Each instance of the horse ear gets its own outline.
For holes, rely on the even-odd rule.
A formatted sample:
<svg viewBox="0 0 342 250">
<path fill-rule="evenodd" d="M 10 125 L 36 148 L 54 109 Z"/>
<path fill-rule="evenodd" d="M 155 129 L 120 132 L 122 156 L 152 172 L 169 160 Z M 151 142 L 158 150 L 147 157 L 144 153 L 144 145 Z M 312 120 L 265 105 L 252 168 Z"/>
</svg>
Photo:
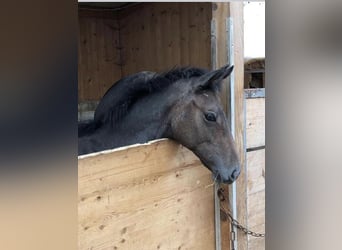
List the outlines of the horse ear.
<svg viewBox="0 0 342 250">
<path fill-rule="evenodd" d="M 197 89 L 201 89 L 201 90 L 205 89 L 209 89 L 216 88 L 220 89 L 220 85 L 222 80 L 228 77 L 231 73 L 234 67 L 233 65 L 226 65 L 221 68 L 213 71 L 211 71 L 200 77 L 200 78 L 196 87 Z"/>
</svg>

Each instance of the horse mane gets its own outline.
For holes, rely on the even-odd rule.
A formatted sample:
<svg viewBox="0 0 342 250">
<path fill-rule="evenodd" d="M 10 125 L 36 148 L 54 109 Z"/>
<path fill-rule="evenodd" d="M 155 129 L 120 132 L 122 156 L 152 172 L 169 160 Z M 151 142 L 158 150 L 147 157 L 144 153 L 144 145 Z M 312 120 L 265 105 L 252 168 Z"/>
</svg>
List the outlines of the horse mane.
<svg viewBox="0 0 342 250">
<path fill-rule="evenodd" d="M 190 67 L 176 67 L 168 71 L 161 74 L 160 73 L 160 77 L 163 77 L 169 80 L 170 81 L 175 82 L 181 79 L 189 79 L 194 77 L 198 77 L 203 75 L 208 72 L 208 70 L 200 68 Z"/>
<path fill-rule="evenodd" d="M 95 111 L 94 122 L 98 125 L 94 126 L 98 128 L 101 124 L 109 123 L 113 125 L 128 113 L 131 107 L 140 99 L 146 96 L 160 91 L 168 87 L 179 80 L 184 79 L 188 79 L 201 76 L 208 72 L 207 70 L 193 67 L 175 67 L 169 71 L 161 73 L 149 72 L 142 72 L 129 76 L 123 78 L 114 84 L 104 95 Z"/>
<path fill-rule="evenodd" d="M 99 124 L 92 121 L 93 120 L 88 120 L 86 121 L 82 121 L 78 122 L 78 137 L 82 137 L 84 136 L 91 135 L 97 128 Z"/>
</svg>

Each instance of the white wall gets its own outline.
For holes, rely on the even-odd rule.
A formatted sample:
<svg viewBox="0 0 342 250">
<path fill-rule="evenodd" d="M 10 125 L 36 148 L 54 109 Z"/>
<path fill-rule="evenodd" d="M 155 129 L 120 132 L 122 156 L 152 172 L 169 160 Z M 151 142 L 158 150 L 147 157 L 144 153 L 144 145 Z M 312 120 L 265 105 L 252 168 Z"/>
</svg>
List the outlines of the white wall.
<svg viewBox="0 0 342 250">
<path fill-rule="evenodd" d="M 265 2 L 244 2 L 244 58 L 265 58 Z"/>
</svg>

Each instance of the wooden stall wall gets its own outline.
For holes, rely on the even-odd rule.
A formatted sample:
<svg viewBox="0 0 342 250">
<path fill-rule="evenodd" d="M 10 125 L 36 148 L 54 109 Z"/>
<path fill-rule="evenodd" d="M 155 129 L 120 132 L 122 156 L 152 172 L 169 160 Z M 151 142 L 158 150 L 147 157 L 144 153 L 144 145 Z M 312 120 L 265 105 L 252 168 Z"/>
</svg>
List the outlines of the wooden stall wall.
<svg viewBox="0 0 342 250">
<path fill-rule="evenodd" d="M 118 79 L 126 75 L 145 70 L 156 71 L 160 72 L 176 66 L 195 66 L 207 68 L 220 67 L 227 63 L 226 18 L 232 17 L 235 23 L 234 32 L 234 65 L 235 95 L 236 99 L 235 110 L 236 141 L 242 165 L 244 166 L 244 139 L 243 56 L 243 36 L 242 3 L 141 3 L 115 13 L 108 11 L 96 17 L 80 16 L 80 54 L 86 54 L 80 60 L 82 71 L 79 76 L 79 101 L 99 100 L 108 88 Z M 134 236 L 125 233 L 121 236 L 119 231 L 114 235 L 110 234 L 114 228 L 108 226 L 109 221 L 114 223 L 118 218 L 124 222 L 120 226 L 124 233 L 129 228 L 124 229 L 126 208 L 119 208 L 119 215 L 112 215 L 107 209 L 111 209 L 114 204 L 113 199 L 106 205 L 101 195 L 98 201 L 94 193 L 91 201 L 96 204 L 103 202 L 102 206 L 108 207 L 96 213 L 96 207 L 92 207 L 95 212 L 91 212 L 92 203 L 87 199 L 80 197 L 79 208 L 82 214 L 85 209 L 89 209 L 80 222 L 80 243 L 85 248 L 92 244 L 98 245 L 93 249 L 99 249 L 109 247 L 120 249 L 117 244 L 123 244 Z M 204 221 L 211 229 L 204 227 L 205 234 L 200 233 L 201 239 L 197 238 L 196 227 L 182 233 L 182 239 L 171 245 L 171 249 L 183 249 L 187 238 L 190 242 L 198 239 L 200 244 L 202 238 L 206 243 L 202 245 L 185 245 L 189 249 L 213 249 L 215 242 L 214 232 L 213 187 L 204 191 L 209 193 L 201 194 L 205 198 L 204 202 L 206 211 L 200 210 L 200 216 L 195 219 Z M 237 184 L 238 196 L 238 220 L 245 224 L 247 220 L 247 207 L 246 203 L 247 187 L 246 179 L 240 177 Z M 211 44 L 211 23 L 214 18 L 217 25 L 217 61 L 212 63 Z M 105 44 L 107 49 L 112 46 L 109 54 L 113 60 L 104 60 L 108 67 L 104 73 L 100 67 L 104 52 L 97 51 L 97 46 Z M 143 232 L 142 236 L 150 241 L 154 248 L 163 249 L 162 245 L 156 244 L 157 239 L 147 236 L 147 229 L 140 225 L 136 228 L 131 225 L 135 233 Z M 229 248 L 229 225 L 227 220 L 221 223 L 223 249 Z M 80 191 L 86 182 L 101 183 L 92 192 L 99 188 L 100 192 L 107 192 L 107 184 L 101 181 L 100 177 L 96 180 L 89 175 L 80 185 Z M 239 249 L 247 249 L 247 237 L 239 231 L 238 239 Z M 160 229 L 165 235 L 161 238 L 164 243 L 172 244 L 167 235 L 176 228 L 166 227 L 169 231 Z M 226 85 L 222 97 L 224 107 L 228 111 L 228 93 Z M 135 190 L 127 183 L 138 180 L 131 177 L 126 184 L 127 190 L 127 195 Z M 150 164 L 155 164 L 159 161 L 164 161 L 155 154 L 151 156 L 146 155 L 152 159 Z M 118 187 L 112 188 L 114 184 L 110 183 L 107 197 L 113 197 L 111 192 L 117 192 Z M 161 189 L 158 199 L 166 196 L 170 189 Z M 140 210 L 133 204 L 133 210 L 126 213 L 130 216 Z M 91 43 L 82 44 L 83 37 L 90 37 Z M 193 216 L 187 222 L 203 227 L 203 224 L 197 225 Z M 188 212 L 187 217 L 198 215 L 195 207 L 192 213 Z M 142 205 L 146 211 L 140 215 L 145 216 L 149 207 L 146 203 Z M 133 250 L 136 243 L 133 239 L 129 245 Z M 139 197 L 134 196 L 131 200 L 139 202 Z M 103 30 L 102 36 L 93 30 Z M 104 171 L 100 175 L 106 175 L 107 169 L 100 167 Z M 99 164 L 103 163 L 102 158 L 96 158 Z M 111 66 L 115 68 L 112 72 L 107 72 Z M 85 225 L 87 221 L 95 224 L 89 226 Z M 115 166 L 119 163 L 113 161 L 110 166 Z M 241 177 L 245 175 L 245 169 L 242 169 Z M 125 161 L 127 167 L 132 159 Z M 173 161 L 170 154 L 166 159 Z M 171 206 L 171 203 L 165 203 L 165 207 Z M 101 218 L 101 211 L 107 214 Z M 181 221 L 187 227 L 183 216 Z M 114 236 L 116 244 L 111 245 Z M 109 168 L 108 174 L 115 170 Z M 111 25 L 105 29 L 109 21 Z M 95 78 L 97 83 L 92 86 Z M 178 158 L 179 154 L 171 156 Z M 152 171 L 145 167 L 145 171 Z M 171 209 L 166 212 L 172 214 Z M 181 186 L 187 185 L 185 181 Z M 94 177 L 99 175 L 94 172 Z M 128 199 L 126 195 L 122 199 Z M 159 233 L 159 229 L 153 232 Z"/>
<path fill-rule="evenodd" d="M 246 91 L 246 136 L 247 152 L 246 161 L 248 182 L 247 195 L 248 227 L 255 232 L 265 232 L 265 98 L 264 89 L 251 89 Z M 256 238 L 248 235 L 248 249 L 255 250 L 265 250 L 265 238 Z"/>
<path fill-rule="evenodd" d="M 178 3 L 146 3 L 124 10 L 120 14 L 120 38 L 122 46 L 121 54 L 122 58 L 122 72 L 124 76 L 133 73 L 145 70 L 155 71 L 160 72 L 178 66 L 195 66 L 207 68 L 211 68 L 210 33 L 211 9 L 211 3 Z"/>
<path fill-rule="evenodd" d="M 79 9 L 79 35 L 78 58 L 78 96 L 79 102 L 91 101 L 95 101 L 100 99 L 108 88 L 116 81 L 121 78 L 121 69 L 119 43 L 119 24 L 115 12 L 109 11 L 92 11 Z"/>
<path fill-rule="evenodd" d="M 80 157 L 79 162 L 78 201 L 79 231 L 79 249 L 137 249 L 141 250 L 160 249 L 200 249 L 215 250 L 213 192 L 211 172 L 201 164 L 198 158 L 189 150 L 169 140 L 165 139 L 148 144 L 120 149 L 110 152 L 98 154 L 94 156 Z"/>
<path fill-rule="evenodd" d="M 141 71 L 165 71 L 177 66 L 195 66 L 211 69 L 210 31 L 211 11 L 211 3 L 175 3 L 142 3 L 119 11 L 101 10 L 79 10 L 79 102 L 99 100 L 110 86 L 121 77 Z"/>
</svg>

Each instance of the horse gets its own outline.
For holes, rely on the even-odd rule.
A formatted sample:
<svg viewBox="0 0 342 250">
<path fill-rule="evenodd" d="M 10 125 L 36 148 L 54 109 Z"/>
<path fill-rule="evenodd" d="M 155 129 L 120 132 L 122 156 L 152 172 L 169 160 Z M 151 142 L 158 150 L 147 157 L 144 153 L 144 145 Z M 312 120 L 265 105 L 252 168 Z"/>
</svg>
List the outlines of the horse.
<svg viewBox="0 0 342 250">
<path fill-rule="evenodd" d="M 240 173 L 240 164 L 235 144 L 230 131 L 225 113 L 220 102 L 220 95 L 222 80 L 228 77 L 233 70 L 233 66 L 227 65 L 219 69 L 211 71 L 193 67 L 176 68 L 163 73 L 158 73 L 146 71 L 127 76 L 118 81 L 108 90 L 100 101 L 95 111 L 93 120 L 87 123 L 79 124 L 79 155 L 105 150 L 138 143 L 145 143 L 151 140 L 163 138 L 169 138 L 181 144 L 193 152 L 200 160 L 213 174 L 213 178 L 219 182 L 231 184 L 237 179 Z"/>
</svg>

